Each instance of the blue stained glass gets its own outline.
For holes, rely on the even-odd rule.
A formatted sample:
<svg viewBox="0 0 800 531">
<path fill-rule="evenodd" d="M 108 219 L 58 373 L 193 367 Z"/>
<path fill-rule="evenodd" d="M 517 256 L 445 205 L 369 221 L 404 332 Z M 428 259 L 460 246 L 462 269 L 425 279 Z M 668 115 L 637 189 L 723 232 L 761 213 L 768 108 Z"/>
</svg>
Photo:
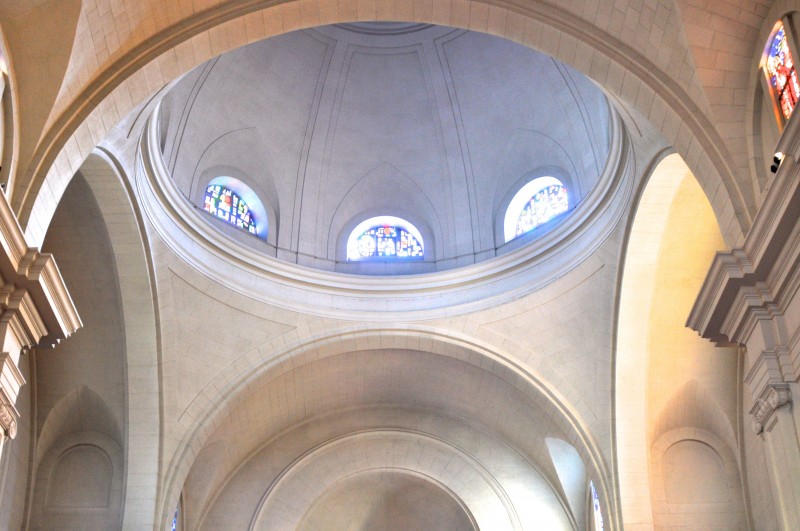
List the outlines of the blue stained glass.
<svg viewBox="0 0 800 531">
<path fill-rule="evenodd" d="M 422 243 L 413 235 L 402 227 L 396 226 L 377 226 L 364 231 L 358 238 L 358 254 L 360 258 L 422 258 L 424 254 Z"/>
<path fill-rule="evenodd" d="M 553 184 L 542 189 L 535 193 L 523 208 L 519 215 L 516 226 L 516 236 L 523 234 L 544 223 L 556 216 L 568 210 L 568 196 L 566 188 L 559 184 Z"/>
<path fill-rule="evenodd" d="M 783 24 L 779 22 L 777 28 L 770 41 L 765 64 L 765 69 L 773 95 L 781 111 L 783 118 L 788 120 L 800 96 L 800 85 Z"/>
<path fill-rule="evenodd" d="M 176 509 L 172 523 L 171 531 L 177 531 L 178 511 L 177 509 Z"/>
<path fill-rule="evenodd" d="M 213 215 L 245 231 L 255 235 L 257 231 L 256 221 L 245 201 L 241 197 L 231 190 L 221 185 L 212 184 L 207 187 L 204 200 L 204 209 Z"/>
<path fill-rule="evenodd" d="M 594 520 L 594 527 L 595 531 L 603 531 L 603 519 L 601 511 L 600 502 L 598 494 L 592 482 L 590 482 L 590 487 L 592 499 Z"/>
</svg>

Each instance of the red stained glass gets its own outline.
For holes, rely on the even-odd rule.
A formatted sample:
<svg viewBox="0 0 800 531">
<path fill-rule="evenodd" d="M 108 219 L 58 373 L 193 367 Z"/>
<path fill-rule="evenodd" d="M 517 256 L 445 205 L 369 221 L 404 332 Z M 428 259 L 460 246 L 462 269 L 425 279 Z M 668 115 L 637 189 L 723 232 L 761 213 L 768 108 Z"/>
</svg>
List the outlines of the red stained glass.
<svg viewBox="0 0 800 531">
<path fill-rule="evenodd" d="M 773 96 L 779 107 L 784 120 L 788 120 L 794 109 L 800 96 L 800 87 L 792 55 L 788 45 L 787 35 L 783 24 L 779 23 L 770 41 L 765 64 L 765 70 Z"/>
<path fill-rule="evenodd" d="M 257 228 L 255 220 L 247 204 L 237 195 L 232 190 L 220 185 L 209 185 L 206 190 L 204 201 L 204 209 L 211 214 L 243 230 L 252 234 L 257 234 Z"/>
</svg>

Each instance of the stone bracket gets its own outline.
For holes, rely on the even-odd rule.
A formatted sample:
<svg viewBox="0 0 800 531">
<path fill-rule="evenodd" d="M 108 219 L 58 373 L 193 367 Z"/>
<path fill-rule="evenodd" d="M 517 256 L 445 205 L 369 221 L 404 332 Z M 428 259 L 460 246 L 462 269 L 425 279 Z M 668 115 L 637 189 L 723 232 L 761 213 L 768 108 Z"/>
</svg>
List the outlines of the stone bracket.
<svg viewBox="0 0 800 531">
<path fill-rule="evenodd" d="M 778 312 L 797 271 L 793 266 L 797 257 L 795 253 L 800 235 L 795 228 L 800 207 L 800 166 L 793 157 L 786 157 L 765 198 L 761 208 L 741 248 L 717 254 L 689 316 L 686 324 L 702 336 L 718 343 L 732 343 L 745 344 L 754 319 L 769 318 Z M 772 276 L 777 272 L 789 273 Z"/>
<path fill-rule="evenodd" d="M 2 352 L 0 355 L 0 442 L 6 437 L 13 439 L 16 436 L 19 414 L 14 405 L 20 388 L 24 385 L 25 381 L 22 375 L 11 357 L 8 353 Z"/>
<path fill-rule="evenodd" d="M 788 384 L 771 384 L 762 391 L 761 395 L 756 401 L 750 411 L 753 416 L 753 421 L 752 428 L 756 434 L 761 434 L 772 416 L 776 410 L 792 402 L 792 397 Z"/>
</svg>

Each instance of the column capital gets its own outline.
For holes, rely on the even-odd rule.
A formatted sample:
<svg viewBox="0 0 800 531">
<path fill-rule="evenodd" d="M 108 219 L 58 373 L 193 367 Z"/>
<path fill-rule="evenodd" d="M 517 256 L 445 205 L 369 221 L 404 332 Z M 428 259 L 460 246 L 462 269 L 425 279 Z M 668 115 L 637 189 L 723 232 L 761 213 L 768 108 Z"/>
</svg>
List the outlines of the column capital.
<svg viewBox="0 0 800 531">
<path fill-rule="evenodd" d="M 0 403 L 0 440 L 7 438 L 10 439 L 15 439 L 17 432 L 17 421 L 19 417 L 19 414 L 14 406 L 9 404 Z"/>
<path fill-rule="evenodd" d="M 772 384 L 765 387 L 760 396 L 755 402 L 750 412 L 753 416 L 752 428 L 756 434 L 761 434 L 765 428 L 769 429 L 768 422 L 776 410 L 792 402 L 792 397 L 788 384 Z"/>
</svg>

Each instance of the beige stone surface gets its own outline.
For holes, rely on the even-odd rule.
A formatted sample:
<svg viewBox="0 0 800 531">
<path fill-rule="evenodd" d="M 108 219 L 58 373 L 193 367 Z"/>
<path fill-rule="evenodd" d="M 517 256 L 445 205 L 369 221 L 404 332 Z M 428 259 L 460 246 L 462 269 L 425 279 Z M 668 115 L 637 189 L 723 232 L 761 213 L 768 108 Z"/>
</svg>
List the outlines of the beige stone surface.
<svg viewBox="0 0 800 531">
<path fill-rule="evenodd" d="M 780 529 L 800 510 L 794 486 L 780 484 L 798 468 L 797 411 L 785 397 L 800 396 L 800 299 L 794 296 L 796 218 L 770 187 L 779 180 L 767 169 L 778 143 L 789 153 L 781 172 L 795 169 L 798 131 L 774 118 L 758 65 L 774 22 L 800 9 L 797 0 L 755 1 L 632 0 L 510 3 L 491 0 L 252 0 L 0 0 L 1 97 L 0 176 L 17 220 L 1 219 L 5 235 L 22 230 L 18 244 L 53 252 L 85 326 L 54 349 L 24 352 L 18 363 L 27 381 L 16 400 L 20 432 L 0 445 L 0 527 L 11 529 L 168 529 L 178 508 L 178 529 L 295 529 L 370 528 L 595 529 L 588 482 L 597 488 L 605 529 Z M 764 233 L 765 264 L 755 273 L 739 262 L 742 279 L 765 278 L 747 294 L 753 316 L 746 348 L 717 346 L 685 327 L 715 253 L 760 245 L 744 238 L 768 225 L 773 211 L 783 216 L 784 229 Z M 393 209 L 421 226 L 435 256 L 419 268 L 388 263 L 356 268 L 342 257 L 342 239 L 361 217 Z M 496 237 L 507 200 L 535 172 L 560 168 L 576 197 L 575 207 L 561 219 L 507 246 Z M 202 213 L 202 191 L 211 177 L 240 175 L 263 199 L 272 229 L 264 242 L 239 233 Z M 14 346 L 13 334 L 0 327 L 0 341 Z M 30 288 L 24 281 L 2 292 Z"/>
</svg>

